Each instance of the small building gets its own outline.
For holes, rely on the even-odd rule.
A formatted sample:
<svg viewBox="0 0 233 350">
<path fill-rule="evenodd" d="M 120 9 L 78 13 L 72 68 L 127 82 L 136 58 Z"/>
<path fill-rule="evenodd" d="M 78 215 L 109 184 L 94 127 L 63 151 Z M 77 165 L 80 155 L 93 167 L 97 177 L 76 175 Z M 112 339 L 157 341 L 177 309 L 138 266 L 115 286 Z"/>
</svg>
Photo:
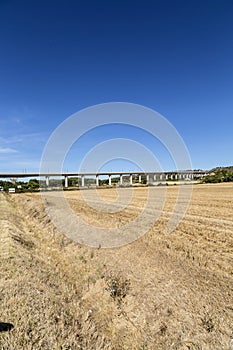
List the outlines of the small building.
<svg viewBox="0 0 233 350">
<path fill-rule="evenodd" d="M 10 193 L 15 193 L 15 188 L 9 188 L 8 191 Z"/>
</svg>

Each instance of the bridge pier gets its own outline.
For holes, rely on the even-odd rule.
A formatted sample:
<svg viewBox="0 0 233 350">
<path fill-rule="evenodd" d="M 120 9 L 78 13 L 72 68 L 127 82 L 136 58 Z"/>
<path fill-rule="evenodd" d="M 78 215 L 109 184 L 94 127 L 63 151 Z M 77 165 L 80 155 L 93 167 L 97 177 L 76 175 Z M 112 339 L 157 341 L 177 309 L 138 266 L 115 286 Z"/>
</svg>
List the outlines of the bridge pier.
<svg viewBox="0 0 233 350">
<path fill-rule="evenodd" d="M 99 175 L 96 175 L 96 185 L 98 188 L 99 184 Z"/>
<path fill-rule="evenodd" d="M 48 186 L 49 188 L 49 176 L 46 176 L 45 180 L 47 188 Z"/>
<path fill-rule="evenodd" d="M 123 185 L 123 176 L 124 175 L 120 174 L 120 185 Z"/>
<path fill-rule="evenodd" d="M 142 181 L 141 175 L 139 175 L 138 182 L 141 183 Z"/>
<path fill-rule="evenodd" d="M 83 174 L 81 177 L 81 186 L 84 187 L 85 185 L 85 178 Z"/>
<path fill-rule="evenodd" d="M 65 188 L 68 188 L 68 176 L 65 176 Z"/>
<path fill-rule="evenodd" d="M 130 186 L 134 185 L 133 184 L 133 181 L 132 174 L 130 174 Z"/>
<path fill-rule="evenodd" d="M 111 175 L 109 175 L 109 186 L 111 186 Z"/>
</svg>

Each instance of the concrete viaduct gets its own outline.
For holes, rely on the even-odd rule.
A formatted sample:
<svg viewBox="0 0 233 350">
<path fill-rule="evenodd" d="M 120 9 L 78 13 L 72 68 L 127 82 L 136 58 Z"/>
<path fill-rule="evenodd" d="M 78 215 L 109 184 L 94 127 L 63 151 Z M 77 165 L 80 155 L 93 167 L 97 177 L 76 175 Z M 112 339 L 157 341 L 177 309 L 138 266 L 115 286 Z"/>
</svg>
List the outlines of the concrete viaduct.
<svg viewBox="0 0 233 350">
<path fill-rule="evenodd" d="M 96 186 L 99 187 L 99 176 L 108 176 L 108 182 L 111 187 L 112 181 L 111 183 L 112 176 L 119 176 L 120 180 L 120 185 L 123 185 L 123 177 L 125 176 L 129 177 L 129 183 L 132 187 L 133 183 L 133 176 L 138 176 L 138 183 L 141 183 L 142 179 L 142 175 L 146 177 L 146 181 L 148 184 L 155 181 L 184 180 L 192 180 L 195 178 L 201 178 L 208 173 L 204 171 L 194 170 L 188 170 L 186 171 L 181 171 L 159 172 L 114 172 L 110 172 L 76 173 L 10 173 L 0 174 L 0 178 L 8 179 L 29 178 L 45 178 L 46 186 L 49 187 L 49 179 L 53 177 L 58 177 L 62 176 L 65 180 L 65 188 L 68 188 L 68 178 L 73 177 L 79 177 L 81 180 L 81 187 L 85 187 L 85 177 L 95 177 L 96 181 Z"/>
</svg>

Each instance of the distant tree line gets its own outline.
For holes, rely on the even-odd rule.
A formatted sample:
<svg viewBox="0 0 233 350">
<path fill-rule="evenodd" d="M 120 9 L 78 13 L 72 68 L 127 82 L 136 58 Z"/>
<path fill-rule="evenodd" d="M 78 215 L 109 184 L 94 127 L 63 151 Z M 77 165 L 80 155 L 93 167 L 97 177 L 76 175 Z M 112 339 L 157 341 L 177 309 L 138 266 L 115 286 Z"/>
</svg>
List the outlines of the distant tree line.
<svg viewBox="0 0 233 350">
<path fill-rule="evenodd" d="M 7 180 L 0 180 L 0 190 L 3 191 L 8 192 L 10 188 L 14 188 L 16 192 L 36 192 L 47 187 L 45 179 L 41 180 L 34 178 L 28 181 L 28 182 L 15 179 Z M 54 189 L 59 188 L 65 188 L 65 182 L 64 178 L 49 178 L 49 187 Z M 81 186 L 81 177 L 68 177 L 68 186 L 70 189 L 75 188 Z M 85 186 L 89 187 L 95 185 L 96 181 L 95 177 L 85 177 Z M 120 180 L 120 176 L 113 176 L 111 179 L 111 183 L 113 186 L 119 184 Z M 103 179 L 99 179 L 99 186 L 108 186 L 109 182 L 108 177 Z M 124 176 L 124 186 L 127 186 L 127 182 L 129 185 L 129 176 Z M 141 183 L 144 184 L 146 183 L 146 176 L 142 175 L 141 179 Z M 133 182 L 138 182 L 138 176 L 134 174 L 133 178 Z"/>
<path fill-rule="evenodd" d="M 233 181 L 233 171 L 230 171 L 226 169 L 219 169 L 212 173 L 209 173 L 211 174 L 205 176 L 202 180 L 203 183 L 214 183 L 229 182 Z"/>
<path fill-rule="evenodd" d="M 36 191 L 38 191 L 40 186 L 39 181 L 40 180 L 34 179 L 30 179 L 28 182 L 18 181 L 0 180 L 0 189 L 4 191 L 8 192 L 9 188 L 15 188 L 16 192 Z"/>
</svg>

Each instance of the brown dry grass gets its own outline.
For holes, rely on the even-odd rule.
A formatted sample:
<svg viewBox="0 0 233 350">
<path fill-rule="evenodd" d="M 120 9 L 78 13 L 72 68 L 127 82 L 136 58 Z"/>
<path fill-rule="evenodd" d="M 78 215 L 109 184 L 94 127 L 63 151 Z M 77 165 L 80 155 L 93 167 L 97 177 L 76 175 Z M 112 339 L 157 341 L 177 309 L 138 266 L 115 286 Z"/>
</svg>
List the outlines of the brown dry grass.
<svg viewBox="0 0 233 350">
<path fill-rule="evenodd" d="M 72 242 L 56 230 L 45 213 L 39 195 L 35 194 L 13 195 L 9 196 L 2 194 L 0 198 L 1 220 L 1 245 L 0 302 L 1 322 L 12 322 L 15 328 L 9 332 L 0 333 L 0 350 L 50 349 L 115 350 L 127 349 L 143 350 L 192 349 L 231 350 L 230 344 L 233 328 L 233 184 L 223 185 L 195 185 L 190 207 L 183 221 L 171 235 L 165 235 L 164 230 L 178 192 L 176 186 L 167 188 L 167 199 L 163 213 L 152 229 L 140 239 L 129 245 L 116 249 L 92 249 Z M 88 222 L 101 226 L 123 225 L 134 217 L 145 202 L 147 188 L 136 188 L 131 203 L 126 210 L 115 213 L 100 213 L 83 202 L 81 192 L 65 192 L 72 208 Z M 113 298 L 107 284 L 110 271 L 124 284 L 126 280 L 130 281 L 129 291 L 126 287 L 126 297 Z M 116 190 L 100 190 L 99 195 L 111 203 L 117 198 Z"/>
</svg>

